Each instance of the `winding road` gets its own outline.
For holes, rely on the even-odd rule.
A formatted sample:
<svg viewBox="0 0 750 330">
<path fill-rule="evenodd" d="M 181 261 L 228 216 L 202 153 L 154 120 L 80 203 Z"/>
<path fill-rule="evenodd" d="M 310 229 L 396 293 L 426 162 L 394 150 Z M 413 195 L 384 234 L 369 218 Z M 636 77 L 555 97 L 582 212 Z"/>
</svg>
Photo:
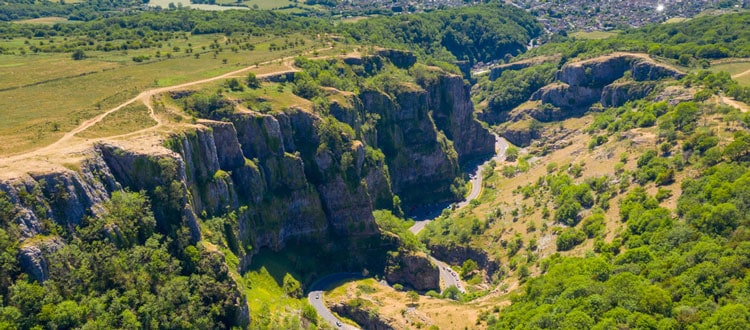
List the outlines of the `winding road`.
<svg viewBox="0 0 750 330">
<path fill-rule="evenodd" d="M 342 322 L 325 306 L 324 299 L 324 290 L 337 282 L 353 279 L 360 279 L 364 277 L 358 273 L 336 273 L 334 274 L 328 275 L 316 281 L 311 287 L 308 296 L 308 301 L 315 309 L 320 317 L 336 328 L 343 329 L 357 329 L 357 328 Z"/>
<path fill-rule="evenodd" d="M 311 287 L 308 296 L 308 301 L 315 309 L 320 317 L 324 319 L 333 326 L 340 329 L 358 329 L 342 322 L 327 308 L 324 302 L 324 295 L 325 289 L 338 282 L 353 279 L 360 279 L 364 277 L 360 274 L 356 273 L 335 273 L 322 278 L 316 281 Z M 480 164 L 470 173 L 472 188 L 470 192 L 463 201 L 455 204 L 457 210 L 466 206 L 480 195 L 482 190 L 484 176 L 483 167 L 491 161 L 502 161 L 509 146 L 507 140 L 493 133 L 495 137 L 495 156 L 488 160 Z M 465 288 L 461 281 L 460 276 L 445 263 L 431 256 L 430 258 L 438 267 L 440 275 L 440 280 L 444 288 L 455 286 L 463 293 L 465 293 Z M 409 230 L 416 235 L 432 220 L 417 221 Z M 428 210 L 429 215 L 442 210 L 445 206 L 435 206 L 435 210 Z"/>
<path fill-rule="evenodd" d="M 495 156 L 489 160 L 478 165 L 470 174 L 471 190 L 464 200 L 456 204 L 456 209 L 462 208 L 468 205 L 473 200 L 479 197 L 482 191 L 484 174 L 482 173 L 484 165 L 493 160 L 497 162 L 501 161 L 505 158 L 505 153 L 509 146 L 508 142 L 503 138 L 495 135 Z M 427 219 L 425 220 L 415 221 L 414 225 L 408 229 L 415 235 L 419 233 L 433 219 Z M 438 206 L 432 209 L 423 212 L 436 216 L 440 214 L 444 207 Z"/>
</svg>

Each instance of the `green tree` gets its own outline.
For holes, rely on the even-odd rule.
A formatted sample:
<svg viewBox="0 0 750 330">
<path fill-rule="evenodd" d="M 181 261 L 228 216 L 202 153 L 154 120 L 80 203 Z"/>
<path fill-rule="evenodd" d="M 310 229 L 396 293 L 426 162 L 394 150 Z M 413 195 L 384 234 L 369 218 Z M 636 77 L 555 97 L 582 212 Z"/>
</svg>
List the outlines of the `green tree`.
<svg viewBox="0 0 750 330">
<path fill-rule="evenodd" d="M 509 147 L 508 147 L 505 153 L 506 159 L 507 161 L 512 162 L 516 161 L 519 155 L 519 150 L 517 147 L 511 146 Z"/>
<path fill-rule="evenodd" d="M 465 260 L 461 268 L 461 274 L 462 276 L 466 276 L 470 274 L 478 268 L 478 264 L 473 260 L 472 259 L 468 259 L 466 260 Z"/>
<path fill-rule="evenodd" d="M 249 88 L 253 89 L 257 89 L 261 87 L 261 83 L 260 79 L 258 79 L 255 73 L 251 72 L 247 74 L 249 75 L 246 79 L 246 83 L 248 87 Z"/>
<path fill-rule="evenodd" d="M 461 292 L 460 291 L 456 286 L 452 285 L 451 285 L 442 292 L 441 297 L 446 298 L 454 300 L 461 300 L 462 296 Z"/>
<path fill-rule="evenodd" d="M 294 298 L 302 298 L 303 292 L 300 282 L 294 278 L 291 274 L 287 273 L 283 279 L 283 289 L 287 296 Z"/>
<path fill-rule="evenodd" d="M 76 49 L 72 54 L 72 59 L 77 61 L 85 59 L 87 56 L 83 50 L 81 49 Z"/>
<path fill-rule="evenodd" d="M 577 224 L 579 220 L 578 213 L 581 211 L 582 207 L 580 203 L 574 200 L 566 200 L 566 201 L 561 203 L 561 204 L 555 213 L 555 221 L 571 226 L 573 226 Z"/>
<path fill-rule="evenodd" d="M 586 234 L 579 230 L 574 228 L 565 228 L 559 235 L 556 240 L 557 251 L 566 251 L 571 249 L 583 242 L 586 238 Z"/>
<path fill-rule="evenodd" d="M 231 91 L 242 91 L 245 89 L 244 88 L 237 78 L 230 78 L 232 79 L 228 79 L 225 84 Z"/>
<path fill-rule="evenodd" d="M 410 291 L 405 295 L 407 295 L 407 299 L 411 302 L 412 305 L 416 305 L 418 303 L 419 299 L 419 294 L 415 291 Z"/>
</svg>

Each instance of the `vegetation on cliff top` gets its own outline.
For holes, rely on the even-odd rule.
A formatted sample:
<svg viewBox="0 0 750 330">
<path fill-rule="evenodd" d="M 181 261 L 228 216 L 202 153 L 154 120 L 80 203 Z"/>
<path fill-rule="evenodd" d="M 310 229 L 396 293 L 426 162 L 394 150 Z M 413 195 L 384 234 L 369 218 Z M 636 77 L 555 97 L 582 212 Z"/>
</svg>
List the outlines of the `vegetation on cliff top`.
<svg viewBox="0 0 750 330">
<path fill-rule="evenodd" d="M 240 315 L 238 301 L 242 297 L 229 277 L 227 267 L 221 255 L 209 250 L 202 244 L 187 246 L 182 252 L 169 249 L 171 239 L 158 232 L 149 201 L 142 193 L 114 192 L 111 200 L 104 205 L 105 212 L 102 217 L 89 218 L 75 231 L 63 228 L 47 221 L 46 236 L 49 243 L 23 243 L 47 247 L 46 266 L 49 278 L 42 284 L 32 281 L 19 271 L 17 243 L 20 239 L 18 229 L 13 223 L 3 220 L 0 232 L 1 245 L 4 249 L 0 267 L 1 296 L 0 325 L 6 328 L 30 329 L 39 326 L 54 328 L 163 328 L 216 327 L 227 328 L 238 324 Z M 5 208 L 2 213 L 4 218 L 13 209 Z M 7 205 L 7 199 L 1 195 L 0 204 Z"/>
</svg>

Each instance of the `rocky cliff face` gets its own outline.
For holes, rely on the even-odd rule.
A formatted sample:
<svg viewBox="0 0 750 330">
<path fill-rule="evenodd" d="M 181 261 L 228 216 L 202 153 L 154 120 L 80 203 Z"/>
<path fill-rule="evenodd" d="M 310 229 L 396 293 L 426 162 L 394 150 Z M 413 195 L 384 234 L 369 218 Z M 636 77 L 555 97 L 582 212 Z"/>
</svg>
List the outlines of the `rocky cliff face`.
<svg viewBox="0 0 750 330">
<path fill-rule="evenodd" d="M 430 83 L 426 83 L 424 87 L 430 97 L 428 105 L 432 110 L 432 116 L 438 129 L 442 131 L 448 139 L 452 141 L 460 162 L 462 163 L 478 156 L 494 154 L 494 136 L 477 121 L 474 116 L 474 108 L 470 98 L 470 88 L 460 76 L 449 75 Z"/>
<path fill-rule="evenodd" d="M 375 125 L 376 131 L 373 141 L 373 146 L 383 151 L 388 165 L 393 191 L 398 194 L 407 206 L 451 200 L 456 198 L 449 188 L 460 172 L 459 164 L 468 160 L 493 153 L 494 149 L 494 138 L 474 117 L 468 87 L 458 75 L 443 75 L 439 79 L 421 86 L 410 85 L 389 94 L 380 91 L 366 90 L 359 95 L 364 112 L 378 114 L 380 119 Z"/>
<path fill-rule="evenodd" d="M 379 194 L 371 189 L 373 185 L 382 186 L 389 181 L 393 192 L 398 195 L 406 207 L 427 203 L 447 201 L 456 199 L 450 188 L 460 173 L 459 164 L 475 158 L 492 154 L 494 150 L 494 136 L 476 120 L 468 86 L 460 76 L 439 72 L 434 79 L 424 81 L 419 84 L 405 83 L 388 92 L 367 87 L 355 95 L 340 92 L 347 102 L 332 101 L 329 111 L 338 120 L 354 129 L 365 145 L 365 150 L 374 149 L 382 152 L 388 169 L 387 173 L 371 172 L 366 177 L 371 197 Z M 379 208 L 390 204 L 392 197 L 381 194 L 372 201 Z"/>
<path fill-rule="evenodd" d="M 240 109 L 222 121 L 201 120 L 163 139 L 163 147 L 139 150 L 115 143 L 99 144 L 88 150 L 81 165 L 0 181 L 0 190 L 13 205 L 12 213 L 1 218 L 17 224 L 25 241 L 20 255 L 24 270 L 40 281 L 45 279 L 44 255 L 60 244 L 42 244 L 35 237 L 44 232 L 44 221 L 48 220 L 73 232 L 85 217 L 99 215 L 102 204 L 117 190 L 143 191 L 150 199 L 159 233 L 193 244 L 202 239 L 200 219 L 227 217 L 234 219 L 226 233 L 238 241 L 230 248 L 241 259 L 240 268 L 248 266 L 252 253 L 262 248 L 281 249 L 290 241 L 318 241 L 333 236 L 340 237 L 375 236 L 379 233 L 372 215 L 374 209 L 400 209 L 393 196 L 398 193 L 406 206 L 455 199 L 449 187 L 460 174 L 459 163 L 494 151 L 494 138 L 474 118 L 468 87 L 460 77 L 442 72 L 423 84 L 406 84 L 394 91 L 365 89 L 358 94 L 348 93 L 342 101 L 330 103 L 330 116 L 293 108 L 269 115 Z M 418 289 L 438 288 L 437 282 L 430 278 L 408 280 Z M 413 57 L 397 52 L 385 54 L 396 58 L 400 67 L 414 65 Z M 188 97 L 191 93 L 173 93 L 172 97 Z"/>
<path fill-rule="evenodd" d="M 487 255 L 485 251 L 475 249 L 470 247 L 462 246 L 429 245 L 428 247 L 434 257 L 445 262 L 452 264 L 460 265 L 467 260 L 471 259 L 476 262 L 479 267 L 486 272 L 486 276 L 490 277 L 500 270 L 500 265 L 498 261 Z"/>
<path fill-rule="evenodd" d="M 608 107 L 617 107 L 622 105 L 629 101 L 644 98 L 654 89 L 655 84 L 648 82 L 615 82 L 603 88 L 600 101 L 603 106 Z"/>
<path fill-rule="evenodd" d="M 686 75 L 675 69 L 651 60 L 646 56 L 639 54 L 617 53 L 583 61 L 569 63 L 563 66 L 557 73 L 557 81 L 540 89 L 531 96 L 531 101 L 540 101 L 544 104 L 549 104 L 563 111 L 552 116 L 542 110 L 529 114 L 534 118 L 541 121 L 556 120 L 585 111 L 593 104 L 599 102 L 606 106 L 619 106 L 628 101 L 639 99 L 644 97 L 650 93 L 654 86 L 653 81 L 667 78 L 678 79 Z M 625 76 L 629 72 L 629 79 Z"/>
<path fill-rule="evenodd" d="M 420 194 L 431 193 L 433 199 L 442 200 L 454 198 L 449 188 L 453 181 L 459 175 L 458 158 L 456 152 L 450 145 L 446 137 L 436 129 L 435 124 L 428 114 L 427 95 L 424 90 L 406 90 L 392 96 L 376 91 L 365 91 L 360 96 L 365 110 L 379 114 L 381 119 L 376 123 L 377 137 L 377 146 L 384 153 L 388 166 L 394 193 L 398 194 L 407 205 L 416 204 L 424 200 Z"/>
<path fill-rule="evenodd" d="M 343 303 L 337 303 L 330 306 L 331 311 L 350 319 L 354 321 L 365 329 L 380 330 L 389 330 L 396 329 L 390 324 L 395 322 L 394 320 L 388 318 L 384 318 L 377 314 L 369 310 L 355 306 Z"/>
<path fill-rule="evenodd" d="M 423 292 L 430 290 L 440 290 L 440 284 L 439 271 L 438 267 L 431 262 L 427 255 L 420 253 L 407 253 L 403 252 L 398 258 L 389 258 L 385 271 L 386 280 L 390 283 L 399 283 L 409 288 Z"/>
<path fill-rule="evenodd" d="M 574 113 L 577 113 L 600 100 L 602 91 L 600 88 L 595 88 L 583 86 L 573 86 L 563 83 L 554 83 L 541 88 L 531 96 L 531 100 L 536 101 L 540 101 L 544 104 L 550 104 L 555 107 L 567 110 L 564 112 L 548 111 L 537 111 L 531 114 L 532 118 L 542 121 L 549 121 L 562 119 Z"/>
</svg>

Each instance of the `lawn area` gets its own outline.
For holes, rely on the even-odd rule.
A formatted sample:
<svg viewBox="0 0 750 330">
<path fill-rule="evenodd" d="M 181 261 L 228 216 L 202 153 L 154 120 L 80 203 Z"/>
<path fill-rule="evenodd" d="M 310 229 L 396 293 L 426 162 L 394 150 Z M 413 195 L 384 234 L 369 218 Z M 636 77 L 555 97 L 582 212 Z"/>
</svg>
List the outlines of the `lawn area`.
<svg viewBox="0 0 750 330">
<path fill-rule="evenodd" d="M 273 39 L 247 36 L 241 41 L 256 46 L 250 51 L 238 49 L 222 35 L 204 35 L 172 39 L 161 48 L 109 52 L 97 51 L 86 52 L 87 58 L 80 61 L 71 60 L 70 53 L 30 55 L 0 55 L 0 107 L 3 111 L 3 120 L 0 124 L 0 137 L 4 142 L 0 149 L 0 156 L 27 151 L 54 141 L 83 121 L 109 109 L 151 88 L 169 86 L 215 76 L 228 72 L 286 56 L 292 56 L 314 48 L 323 48 L 322 42 L 305 39 L 305 45 L 278 51 L 269 51 L 270 44 L 282 45 L 288 40 L 303 39 L 302 35 L 292 35 Z M 23 39 L 0 42 L 0 45 L 16 50 L 25 44 Z M 139 64 L 131 59 L 137 56 L 149 57 Z M 40 40 L 30 42 L 50 42 Z"/>
<path fill-rule="evenodd" d="M 247 1 L 242 1 L 243 4 L 250 8 L 257 9 L 267 10 L 276 9 L 283 7 L 289 6 L 294 4 L 294 2 L 290 0 L 251 0 Z M 235 1 L 229 0 L 220 0 L 216 3 L 236 3 Z M 304 3 L 301 0 L 300 3 Z"/>
<path fill-rule="evenodd" d="M 136 102 L 125 107 L 109 115 L 98 123 L 77 135 L 84 138 L 97 138 L 124 134 L 148 127 L 158 124 L 148 115 L 148 108 L 140 102 Z"/>
<path fill-rule="evenodd" d="M 689 20 L 689 18 L 679 17 L 674 17 L 665 21 L 663 24 L 667 24 L 684 22 L 688 20 Z"/>
<path fill-rule="evenodd" d="M 53 16 L 51 17 L 43 17 L 31 19 L 15 21 L 12 22 L 15 23 L 20 23 L 37 24 L 52 25 L 58 23 L 62 23 L 69 22 L 67 18 L 61 17 L 57 17 Z"/>
<path fill-rule="evenodd" d="M 572 34 L 571 36 L 575 38 L 582 39 L 603 39 L 611 37 L 616 35 L 619 33 L 616 31 L 598 31 L 586 32 L 580 31 Z"/>
<path fill-rule="evenodd" d="M 243 276 L 245 280 L 247 297 L 250 308 L 250 313 L 253 317 L 251 328 L 255 328 L 286 329 L 293 329 L 300 328 L 296 325 L 303 319 L 302 312 L 308 304 L 305 294 L 300 299 L 290 297 L 284 292 L 283 281 L 284 277 L 289 274 L 302 283 L 306 281 L 293 270 L 301 264 L 310 264 L 311 258 L 306 260 L 294 254 L 286 251 L 279 253 L 264 250 L 253 257 L 253 264 Z M 314 267 L 314 263 L 307 266 Z M 303 285 L 302 290 L 307 289 Z"/>
<path fill-rule="evenodd" d="M 742 85 L 746 86 L 750 86 L 750 67 L 750 61 L 744 62 L 738 62 L 724 63 L 710 66 L 710 71 L 724 71 L 730 73 L 736 81 Z M 747 71 L 749 73 L 742 74 Z"/>
<path fill-rule="evenodd" d="M 226 94 L 235 99 L 244 100 L 243 105 L 252 110 L 262 112 L 280 112 L 289 107 L 296 107 L 310 111 L 312 110 L 312 103 L 308 100 L 300 97 L 292 93 L 292 88 L 291 84 L 265 83 L 260 88 L 255 90 L 247 88 L 241 92 L 228 92 Z"/>
</svg>

